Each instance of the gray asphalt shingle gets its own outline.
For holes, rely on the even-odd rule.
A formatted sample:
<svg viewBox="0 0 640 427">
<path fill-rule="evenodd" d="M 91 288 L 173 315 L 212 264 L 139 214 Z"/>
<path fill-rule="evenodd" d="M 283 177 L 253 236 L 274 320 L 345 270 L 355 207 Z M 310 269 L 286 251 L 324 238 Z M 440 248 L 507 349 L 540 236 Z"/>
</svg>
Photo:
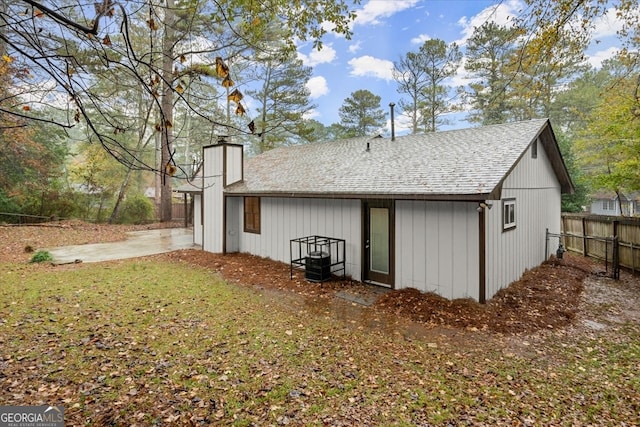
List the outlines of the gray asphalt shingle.
<svg viewBox="0 0 640 427">
<path fill-rule="evenodd" d="M 508 173 L 527 148 L 548 124 L 547 118 L 520 122 L 416 135 L 397 136 L 394 142 L 387 138 L 377 138 L 365 137 L 279 148 L 245 160 L 244 181 L 228 187 L 225 192 L 233 194 L 294 194 L 325 195 L 330 194 L 397 195 L 477 195 L 490 193 Z M 370 148 L 367 152 L 367 142 Z"/>
</svg>

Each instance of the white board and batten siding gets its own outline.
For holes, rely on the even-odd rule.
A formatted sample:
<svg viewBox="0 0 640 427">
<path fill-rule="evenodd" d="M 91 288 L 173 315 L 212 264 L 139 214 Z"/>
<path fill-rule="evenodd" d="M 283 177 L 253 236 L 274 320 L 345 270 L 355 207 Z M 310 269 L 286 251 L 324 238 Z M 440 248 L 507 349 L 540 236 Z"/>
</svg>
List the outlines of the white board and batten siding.
<svg viewBox="0 0 640 427">
<path fill-rule="evenodd" d="M 203 219 L 203 226 L 204 230 L 203 241 L 203 250 L 216 253 L 222 252 L 222 237 L 221 232 L 223 225 L 223 214 L 222 210 L 218 208 L 222 204 L 223 196 L 223 190 L 221 174 L 223 169 L 223 157 L 217 154 L 213 148 L 205 148 L 203 161 L 204 166 L 203 179 L 203 203 L 205 215 Z"/>
<path fill-rule="evenodd" d="M 243 145 L 224 145 L 224 156 L 225 166 L 224 170 L 225 176 L 225 185 L 230 185 L 243 179 Z"/>
<path fill-rule="evenodd" d="M 541 264 L 545 256 L 545 232 L 547 228 L 553 233 L 559 233 L 561 225 L 561 188 L 548 160 L 542 144 L 538 142 L 537 158 L 532 158 L 530 147 L 504 181 L 502 189 L 502 199 L 515 199 L 516 228 L 503 231 L 503 200 L 493 201 L 493 209 L 486 211 L 486 299 L 490 298 L 500 289 L 519 279 L 525 271 Z"/>
<path fill-rule="evenodd" d="M 244 222 L 243 215 L 243 197 L 226 197 L 225 201 L 227 213 L 226 216 L 226 233 L 225 252 L 233 253 L 236 252 L 240 252 L 240 237 L 243 227 Z"/>
<path fill-rule="evenodd" d="M 204 234 L 203 239 L 203 250 L 215 253 L 223 253 L 225 236 L 223 236 L 224 222 L 224 212 L 222 208 L 224 201 L 224 185 L 229 185 L 242 179 L 242 163 L 243 149 L 242 145 L 226 144 L 217 144 L 203 148 L 204 171 L 203 176 L 203 203 L 205 215 L 203 219 Z"/>
<path fill-rule="evenodd" d="M 260 234 L 244 232 L 243 206 L 244 202 L 243 197 L 227 197 L 227 251 L 245 252 L 290 264 L 290 240 L 298 238 L 316 235 L 345 240 L 345 261 L 346 275 L 356 280 L 361 280 L 361 200 L 339 199 L 290 198 L 261 197 L 260 202 L 261 217 Z M 237 246 L 230 246 L 230 235 L 234 233 L 233 226 L 238 232 Z"/>
<path fill-rule="evenodd" d="M 469 297 L 478 300 L 479 278 L 479 228 L 477 203 L 413 201 L 396 201 L 396 225 L 395 252 L 396 278 L 395 282 L 398 289 L 412 287 L 424 292 L 433 292 L 446 298 L 452 299 Z"/>
<path fill-rule="evenodd" d="M 193 206 L 193 240 L 194 244 L 202 246 L 203 242 L 203 234 L 202 201 L 202 194 L 194 194 L 193 197 L 194 201 Z"/>
</svg>

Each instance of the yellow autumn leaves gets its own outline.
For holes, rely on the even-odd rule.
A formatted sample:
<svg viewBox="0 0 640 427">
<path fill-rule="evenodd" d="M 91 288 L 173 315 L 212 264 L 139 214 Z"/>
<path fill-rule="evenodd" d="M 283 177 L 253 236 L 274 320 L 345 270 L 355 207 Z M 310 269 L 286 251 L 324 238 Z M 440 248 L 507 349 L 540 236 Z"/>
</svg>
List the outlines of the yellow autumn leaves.
<svg viewBox="0 0 640 427">
<path fill-rule="evenodd" d="M 221 85 L 226 88 L 230 88 L 235 84 L 233 80 L 229 77 L 229 69 L 221 57 L 216 57 L 215 63 L 216 67 L 216 72 L 219 77 L 223 78 Z M 235 114 L 243 116 L 246 111 L 240 101 L 243 99 L 243 95 L 238 89 L 234 89 L 228 96 L 228 100 L 232 101 L 236 103 L 236 107 Z"/>
</svg>

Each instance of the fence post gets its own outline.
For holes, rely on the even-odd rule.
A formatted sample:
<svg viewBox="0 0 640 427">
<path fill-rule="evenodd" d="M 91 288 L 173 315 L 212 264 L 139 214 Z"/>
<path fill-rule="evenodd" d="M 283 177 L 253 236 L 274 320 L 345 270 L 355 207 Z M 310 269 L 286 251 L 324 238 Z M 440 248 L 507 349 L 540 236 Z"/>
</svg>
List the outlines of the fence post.
<svg viewBox="0 0 640 427">
<path fill-rule="evenodd" d="M 546 228 L 545 235 L 545 261 L 548 260 L 549 255 L 548 254 L 548 246 L 549 236 L 549 232 L 548 228 Z"/>
<path fill-rule="evenodd" d="M 583 256 L 588 256 L 587 253 L 587 248 L 586 229 L 586 218 L 583 217 L 581 223 L 582 221 L 582 230 L 583 250 Z"/>
<path fill-rule="evenodd" d="M 187 201 L 187 192 L 183 193 L 184 219 L 184 227 L 187 228 L 188 226 L 188 219 L 189 215 Z"/>
<path fill-rule="evenodd" d="M 607 238 L 604 239 L 605 245 L 605 274 L 608 274 L 608 243 L 609 239 Z"/>
<path fill-rule="evenodd" d="M 569 235 L 560 235 L 560 241 L 565 240 L 569 237 L 576 251 L 582 251 L 583 256 L 590 257 L 592 252 L 594 257 L 604 261 L 607 277 L 620 277 L 620 267 L 626 267 L 636 275 L 636 264 L 638 265 L 638 272 L 640 272 L 640 262 L 636 263 L 636 251 L 640 253 L 640 218 L 634 218 L 594 216 L 584 216 L 579 219 L 576 215 L 574 223 L 568 220 L 573 216 L 563 214 L 563 225 L 571 224 L 577 226 L 577 221 L 581 221 L 582 236 L 577 229 Z M 609 276 L 609 261 L 612 261 L 613 274 Z M 549 242 L 545 240 L 545 253 L 549 251 Z M 582 239 L 582 250 L 578 246 L 578 239 Z M 608 252 L 609 241 L 612 245 L 612 253 Z M 601 253 L 603 245 L 605 253 Z M 631 257 L 629 261 L 627 253 Z M 590 246 L 593 250 L 589 251 Z"/>
<path fill-rule="evenodd" d="M 612 244 L 613 246 L 612 262 L 613 266 L 613 277 L 615 280 L 619 280 L 620 273 L 619 256 L 619 240 L 617 236 L 614 236 Z"/>
</svg>

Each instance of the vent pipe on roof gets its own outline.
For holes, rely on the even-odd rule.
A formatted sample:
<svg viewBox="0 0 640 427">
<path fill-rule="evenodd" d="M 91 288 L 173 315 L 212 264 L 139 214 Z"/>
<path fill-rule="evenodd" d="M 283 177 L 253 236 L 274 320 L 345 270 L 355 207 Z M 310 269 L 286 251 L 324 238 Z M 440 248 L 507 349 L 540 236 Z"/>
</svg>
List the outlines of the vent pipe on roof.
<svg viewBox="0 0 640 427">
<path fill-rule="evenodd" d="M 395 139 L 395 135 L 394 116 L 394 109 L 395 103 L 391 102 L 389 105 L 390 109 L 390 113 L 391 131 L 391 141 L 394 141 Z"/>
</svg>

